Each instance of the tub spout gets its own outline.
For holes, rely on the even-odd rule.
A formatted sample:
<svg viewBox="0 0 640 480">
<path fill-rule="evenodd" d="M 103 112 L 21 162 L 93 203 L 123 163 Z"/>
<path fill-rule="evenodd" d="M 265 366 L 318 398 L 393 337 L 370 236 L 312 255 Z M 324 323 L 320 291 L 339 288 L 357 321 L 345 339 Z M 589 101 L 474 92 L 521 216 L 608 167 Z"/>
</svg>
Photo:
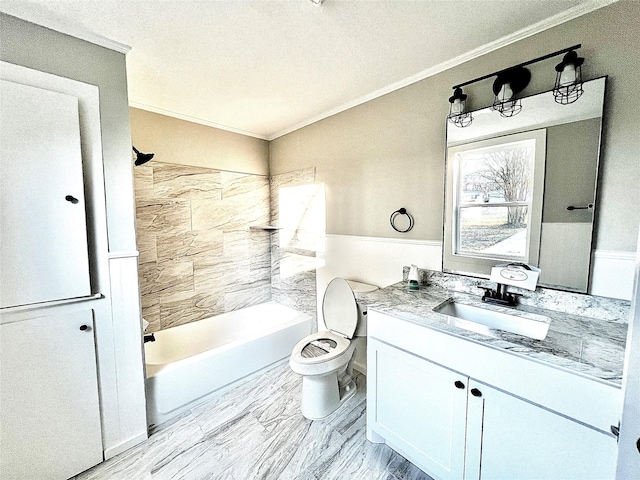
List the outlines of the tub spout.
<svg viewBox="0 0 640 480">
<path fill-rule="evenodd" d="M 144 335 L 143 340 L 144 338 L 144 343 L 150 342 L 154 342 L 156 340 L 153 332 L 149 335 Z"/>
</svg>

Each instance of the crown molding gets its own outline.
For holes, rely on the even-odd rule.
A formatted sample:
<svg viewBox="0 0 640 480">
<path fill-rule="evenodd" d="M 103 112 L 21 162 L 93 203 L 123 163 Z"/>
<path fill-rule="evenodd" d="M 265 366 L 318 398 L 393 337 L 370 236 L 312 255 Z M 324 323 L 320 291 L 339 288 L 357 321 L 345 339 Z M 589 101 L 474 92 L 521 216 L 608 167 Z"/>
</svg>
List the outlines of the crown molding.
<svg viewBox="0 0 640 480">
<path fill-rule="evenodd" d="M 581 4 L 506 36 L 477 48 L 406 78 L 370 93 L 357 99 L 315 116 L 268 136 L 267 140 L 271 141 L 299 129 L 367 102 L 425 79 L 504 47 L 589 13 L 614 3 L 620 0 L 593 0 Z"/>
<path fill-rule="evenodd" d="M 219 124 L 213 122 L 172 111 L 161 108 L 148 105 L 138 102 L 130 100 L 128 105 L 131 107 L 151 112 L 202 125 L 230 132 L 263 140 L 270 140 L 267 136 Z"/>
<path fill-rule="evenodd" d="M 118 42 L 94 33 L 77 26 L 51 18 L 38 13 L 14 13 L 6 11 L 0 7 L 0 12 L 43 27 L 77 38 L 102 47 L 121 53 L 125 54 L 132 50 L 130 46 Z"/>
</svg>

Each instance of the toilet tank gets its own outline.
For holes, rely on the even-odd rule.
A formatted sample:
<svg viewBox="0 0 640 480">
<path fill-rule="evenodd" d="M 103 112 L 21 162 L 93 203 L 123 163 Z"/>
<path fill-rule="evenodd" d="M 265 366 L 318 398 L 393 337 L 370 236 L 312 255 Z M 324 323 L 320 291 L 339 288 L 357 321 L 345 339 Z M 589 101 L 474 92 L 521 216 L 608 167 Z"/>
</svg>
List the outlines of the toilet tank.
<svg viewBox="0 0 640 480">
<path fill-rule="evenodd" d="M 353 292 L 356 299 L 358 310 L 358 324 L 353 337 L 366 337 L 367 333 L 367 306 L 359 301 L 362 294 L 374 291 L 379 288 L 376 286 L 351 280 L 347 280 L 348 283 Z"/>
</svg>

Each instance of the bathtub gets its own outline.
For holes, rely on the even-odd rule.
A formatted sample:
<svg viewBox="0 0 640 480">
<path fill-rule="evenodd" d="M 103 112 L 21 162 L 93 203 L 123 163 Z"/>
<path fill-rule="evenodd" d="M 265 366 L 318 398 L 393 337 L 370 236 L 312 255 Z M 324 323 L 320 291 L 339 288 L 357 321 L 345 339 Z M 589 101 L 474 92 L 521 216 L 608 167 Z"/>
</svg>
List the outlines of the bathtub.
<svg viewBox="0 0 640 480">
<path fill-rule="evenodd" d="M 145 342 L 147 417 L 148 426 L 159 425 L 207 398 L 212 393 L 289 356 L 295 344 L 300 340 L 311 333 L 313 326 L 312 317 L 277 303 L 270 302 L 241 309 L 187 324 L 169 328 L 155 333 L 156 342 Z"/>
</svg>

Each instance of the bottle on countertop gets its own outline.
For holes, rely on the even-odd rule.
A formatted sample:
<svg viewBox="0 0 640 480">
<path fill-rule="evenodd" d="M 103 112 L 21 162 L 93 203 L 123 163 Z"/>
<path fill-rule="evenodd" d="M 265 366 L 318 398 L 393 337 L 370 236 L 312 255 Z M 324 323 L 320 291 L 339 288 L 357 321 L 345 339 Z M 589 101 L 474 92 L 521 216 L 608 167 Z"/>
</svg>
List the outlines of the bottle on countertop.
<svg viewBox="0 0 640 480">
<path fill-rule="evenodd" d="M 419 275 L 418 268 L 417 266 L 412 264 L 409 271 L 408 278 L 408 286 L 409 290 L 419 290 L 420 283 L 419 280 Z"/>
</svg>

